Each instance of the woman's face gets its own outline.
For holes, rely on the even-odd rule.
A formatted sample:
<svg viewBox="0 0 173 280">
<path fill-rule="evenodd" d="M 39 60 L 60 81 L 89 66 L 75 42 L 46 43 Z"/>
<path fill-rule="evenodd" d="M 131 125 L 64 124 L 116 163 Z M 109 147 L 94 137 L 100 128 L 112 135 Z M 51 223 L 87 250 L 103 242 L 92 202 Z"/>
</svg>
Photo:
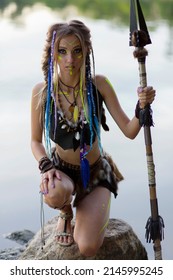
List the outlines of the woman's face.
<svg viewBox="0 0 173 280">
<path fill-rule="evenodd" d="M 77 36 L 73 35 L 69 35 L 64 37 L 60 40 L 59 45 L 57 52 L 57 60 L 61 74 L 63 75 L 66 74 L 72 76 L 78 73 L 83 63 L 83 56 L 82 47 L 80 41 Z"/>
</svg>

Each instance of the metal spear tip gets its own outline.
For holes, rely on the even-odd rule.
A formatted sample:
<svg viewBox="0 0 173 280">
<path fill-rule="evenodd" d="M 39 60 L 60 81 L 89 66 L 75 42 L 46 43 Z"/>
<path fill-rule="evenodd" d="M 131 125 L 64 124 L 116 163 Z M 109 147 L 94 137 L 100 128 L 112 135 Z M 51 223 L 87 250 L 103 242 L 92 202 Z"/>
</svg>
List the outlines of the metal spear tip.
<svg viewBox="0 0 173 280">
<path fill-rule="evenodd" d="M 151 44 L 151 41 L 147 27 L 143 14 L 140 4 L 139 0 L 131 0 L 130 3 L 130 36 L 129 45 L 132 46 L 139 47 L 143 47 L 148 44 Z M 138 17 L 138 22 L 137 20 Z"/>
</svg>

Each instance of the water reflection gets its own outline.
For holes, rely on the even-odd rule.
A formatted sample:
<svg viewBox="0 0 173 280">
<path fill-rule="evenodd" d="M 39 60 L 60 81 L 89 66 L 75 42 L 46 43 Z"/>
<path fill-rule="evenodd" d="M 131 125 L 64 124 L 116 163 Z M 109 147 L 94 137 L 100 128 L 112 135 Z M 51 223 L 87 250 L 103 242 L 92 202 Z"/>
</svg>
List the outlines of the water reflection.
<svg viewBox="0 0 173 280">
<path fill-rule="evenodd" d="M 100 1 L 98 6 L 98 0 L 82 0 L 80 1 L 76 0 L 70 1 L 72 0 L 61 0 L 57 1 L 51 0 L 13 0 L 12 2 L 8 0 L 4 0 L 0 2 L 0 10 L 8 16 L 12 18 L 16 18 L 24 9 L 33 8 L 38 2 L 42 4 L 42 6 L 45 5 L 55 11 L 62 11 L 69 8 L 73 8 L 78 7 L 80 13 L 91 17 L 96 19 L 100 19 L 100 18 L 118 22 L 122 24 L 129 25 L 129 8 L 130 0 L 122 0 L 124 1 L 118 0 L 114 1 L 110 0 L 104 0 Z M 153 1 L 145 0 L 141 0 L 141 5 L 147 20 L 157 21 L 158 20 L 166 20 L 171 27 L 173 24 L 172 16 L 173 14 L 173 0 L 151 0 Z"/>
<path fill-rule="evenodd" d="M 35 231 L 40 227 L 39 218 L 39 196 L 38 192 L 39 176 L 36 163 L 30 151 L 30 99 L 32 86 L 43 78 L 40 67 L 41 54 L 48 25 L 63 19 L 60 13 L 53 12 L 45 7 L 40 9 L 34 8 L 24 13 L 20 17 L 21 25 L 17 25 L 3 17 L 0 22 L 0 36 L 1 54 L 0 69 L 1 73 L 0 80 L 0 87 L 1 97 L 0 108 L 1 116 L 0 120 L 1 136 L 0 140 L 1 152 L 1 191 L 3 198 L 0 205 L 0 249 L 14 244 L 1 238 L 1 234 L 26 228 Z M 173 158 L 172 145 L 173 141 L 172 82 L 172 68 L 173 64 L 172 50 L 168 52 L 168 43 L 170 39 L 170 28 L 163 21 L 157 23 L 157 28 L 150 31 L 153 44 L 148 47 L 149 55 L 147 59 L 148 83 L 154 85 L 157 89 L 157 98 L 153 106 L 155 126 L 152 130 L 153 148 L 156 172 L 157 189 L 160 215 L 164 218 L 166 226 L 165 240 L 162 244 L 164 259 L 173 259 L 173 250 L 169 244 L 173 244 L 172 211 L 172 175 Z M 102 136 L 105 149 L 111 153 L 126 178 L 120 186 L 120 193 L 116 201 L 112 199 L 111 217 L 123 219 L 131 225 L 147 249 L 150 259 L 153 259 L 153 250 L 151 244 L 146 244 L 144 237 L 146 221 L 150 215 L 150 209 L 144 144 L 142 131 L 134 141 L 127 140 L 119 130 L 108 115 L 108 122 L 111 129 L 109 134 L 103 133 Z M 75 18 L 85 21 L 92 31 L 97 73 L 101 73 L 108 76 L 116 90 L 120 101 L 124 109 L 131 118 L 133 115 L 136 102 L 136 95 L 135 91 L 138 84 L 138 71 L 137 63 L 132 56 L 133 48 L 128 47 L 129 30 L 124 26 L 116 26 L 105 20 L 96 20 L 81 16 L 73 10 L 72 15 L 70 11 L 66 19 Z M 45 207 L 47 220 L 54 215 L 54 211 Z"/>
</svg>

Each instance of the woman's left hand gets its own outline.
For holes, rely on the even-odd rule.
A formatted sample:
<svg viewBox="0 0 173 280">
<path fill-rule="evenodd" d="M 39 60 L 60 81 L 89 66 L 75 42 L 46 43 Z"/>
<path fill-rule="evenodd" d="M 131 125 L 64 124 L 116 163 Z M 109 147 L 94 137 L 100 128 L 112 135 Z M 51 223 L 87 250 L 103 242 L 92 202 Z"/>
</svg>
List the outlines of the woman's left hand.
<svg viewBox="0 0 173 280">
<path fill-rule="evenodd" d="M 147 104 L 151 104 L 154 100 L 155 99 L 156 91 L 152 88 L 154 87 L 148 86 L 143 88 L 141 87 L 139 87 L 137 91 L 138 92 L 139 104 L 140 108 L 144 108 Z"/>
<path fill-rule="evenodd" d="M 40 186 L 40 191 L 44 194 L 48 194 L 49 190 L 49 188 L 55 188 L 54 178 L 56 177 L 60 182 L 61 178 L 60 174 L 58 170 L 54 168 L 53 168 L 47 171 L 43 174 L 42 175 L 42 180 Z"/>
</svg>

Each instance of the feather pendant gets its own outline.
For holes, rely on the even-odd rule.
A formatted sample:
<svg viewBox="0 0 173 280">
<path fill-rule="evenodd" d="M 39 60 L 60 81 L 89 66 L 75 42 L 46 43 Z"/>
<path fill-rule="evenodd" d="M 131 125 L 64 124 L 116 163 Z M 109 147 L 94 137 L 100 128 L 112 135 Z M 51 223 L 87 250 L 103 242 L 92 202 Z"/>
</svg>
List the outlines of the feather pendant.
<svg viewBox="0 0 173 280">
<path fill-rule="evenodd" d="M 81 176 L 83 184 L 83 187 L 86 189 L 88 185 L 90 177 L 90 168 L 88 160 L 85 158 L 84 157 L 81 161 Z"/>
<path fill-rule="evenodd" d="M 79 110 L 77 105 L 75 105 L 73 115 L 74 122 L 77 122 L 79 115 Z"/>
</svg>

